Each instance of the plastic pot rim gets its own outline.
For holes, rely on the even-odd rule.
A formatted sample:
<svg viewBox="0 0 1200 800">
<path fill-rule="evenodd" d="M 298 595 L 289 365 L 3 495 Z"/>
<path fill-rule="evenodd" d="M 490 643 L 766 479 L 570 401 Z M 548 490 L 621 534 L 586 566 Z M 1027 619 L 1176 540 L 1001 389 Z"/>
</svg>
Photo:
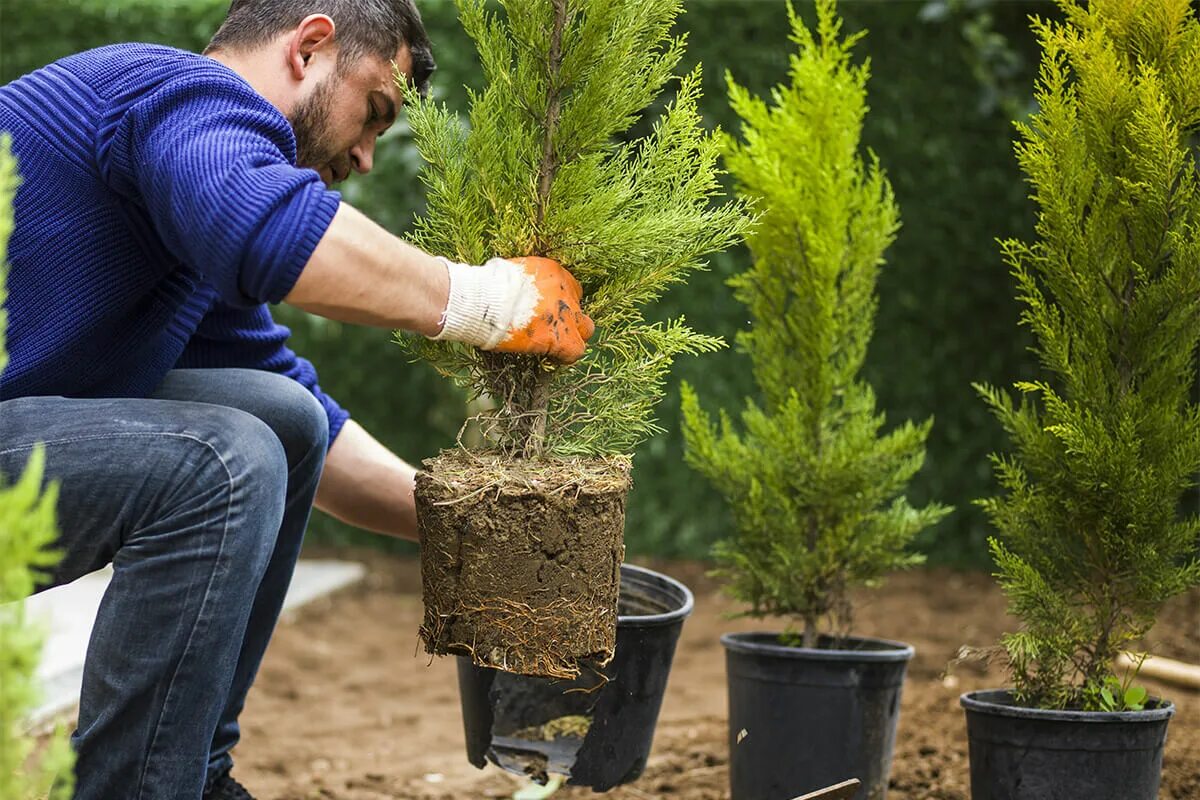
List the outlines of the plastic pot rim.
<svg viewBox="0 0 1200 800">
<path fill-rule="evenodd" d="M 720 643 L 729 651 L 745 654 L 814 661 L 849 661 L 883 663 L 911 661 L 916 651 L 913 646 L 900 642 L 872 637 L 848 636 L 844 640 L 882 645 L 884 649 L 866 650 L 825 649 L 790 646 L 774 643 L 746 641 L 751 637 L 772 637 L 777 639 L 780 634 L 766 631 L 722 634 Z"/>
<path fill-rule="evenodd" d="M 1155 723 L 1170 719 L 1175 714 L 1175 707 L 1172 702 L 1159 698 L 1148 698 L 1158 704 L 1155 708 L 1133 711 L 1104 712 L 1073 710 L 1055 710 L 1013 705 L 1011 689 L 988 689 L 964 693 L 959 698 L 960 706 L 969 712 L 1019 719 L 1092 724 L 1117 723 Z"/>
<path fill-rule="evenodd" d="M 678 596 L 680 603 L 679 607 L 670 611 L 654 614 L 631 614 L 618 616 L 618 626 L 627 628 L 632 627 L 656 627 L 680 623 L 690 615 L 694 608 L 694 595 L 686 585 L 674 578 L 644 567 L 624 563 L 619 567 L 623 576 L 628 575 L 636 579 L 648 579 L 652 582 L 666 584 L 666 588 Z"/>
</svg>

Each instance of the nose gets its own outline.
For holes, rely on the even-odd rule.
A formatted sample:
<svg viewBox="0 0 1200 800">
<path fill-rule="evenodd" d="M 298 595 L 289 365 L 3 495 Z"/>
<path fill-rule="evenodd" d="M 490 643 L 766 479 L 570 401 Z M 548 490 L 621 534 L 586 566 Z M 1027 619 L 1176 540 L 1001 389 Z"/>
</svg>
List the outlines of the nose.
<svg viewBox="0 0 1200 800">
<path fill-rule="evenodd" d="M 373 166 L 373 157 L 375 146 L 375 140 L 374 136 L 368 136 L 353 147 L 349 153 L 353 169 L 357 172 L 364 175 L 370 172 Z"/>
</svg>

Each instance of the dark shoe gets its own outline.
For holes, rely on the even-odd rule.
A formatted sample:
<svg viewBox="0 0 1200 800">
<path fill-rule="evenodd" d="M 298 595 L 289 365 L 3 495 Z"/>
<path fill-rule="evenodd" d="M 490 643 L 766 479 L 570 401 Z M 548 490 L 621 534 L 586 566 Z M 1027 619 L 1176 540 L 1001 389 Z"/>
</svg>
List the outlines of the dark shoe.
<svg viewBox="0 0 1200 800">
<path fill-rule="evenodd" d="M 255 800 L 251 794 L 235 779 L 227 772 L 218 779 L 204 796 L 203 800 Z"/>
</svg>

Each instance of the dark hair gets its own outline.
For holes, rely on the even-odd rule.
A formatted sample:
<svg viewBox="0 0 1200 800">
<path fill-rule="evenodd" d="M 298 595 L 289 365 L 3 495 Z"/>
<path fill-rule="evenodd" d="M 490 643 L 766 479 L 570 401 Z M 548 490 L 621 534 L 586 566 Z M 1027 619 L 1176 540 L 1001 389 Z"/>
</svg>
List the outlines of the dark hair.
<svg viewBox="0 0 1200 800">
<path fill-rule="evenodd" d="M 402 44 L 407 44 L 412 58 L 411 82 L 422 96 L 427 95 L 429 78 L 436 66 L 432 54 L 432 49 L 419 12 L 412 0 L 233 0 L 224 22 L 213 37 L 206 50 L 241 49 L 264 44 L 282 32 L 298 26 L 310 14 L 326 14 L 336 25 L 335 39 L 339 47 L 339 65 L 352 64 L 366 54 L 390 61 Z"/>
</svg>

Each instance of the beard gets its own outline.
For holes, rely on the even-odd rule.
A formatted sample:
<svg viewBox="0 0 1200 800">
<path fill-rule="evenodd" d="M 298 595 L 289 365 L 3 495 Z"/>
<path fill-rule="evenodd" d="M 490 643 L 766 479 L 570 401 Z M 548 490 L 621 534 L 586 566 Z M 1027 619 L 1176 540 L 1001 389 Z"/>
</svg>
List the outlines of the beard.
<svg viewBox="0 0 1200 800">
<path fill-rule="evenodd" d="M 335 86 L 334 76 L 329 76 L 303 100 L 298 103 L 289 118 L 296 141 L 298 166 L 320 170 L 332 163 L 337 155 L 338 148 L 332 142 L 329 130 Z"/>
</svg>

